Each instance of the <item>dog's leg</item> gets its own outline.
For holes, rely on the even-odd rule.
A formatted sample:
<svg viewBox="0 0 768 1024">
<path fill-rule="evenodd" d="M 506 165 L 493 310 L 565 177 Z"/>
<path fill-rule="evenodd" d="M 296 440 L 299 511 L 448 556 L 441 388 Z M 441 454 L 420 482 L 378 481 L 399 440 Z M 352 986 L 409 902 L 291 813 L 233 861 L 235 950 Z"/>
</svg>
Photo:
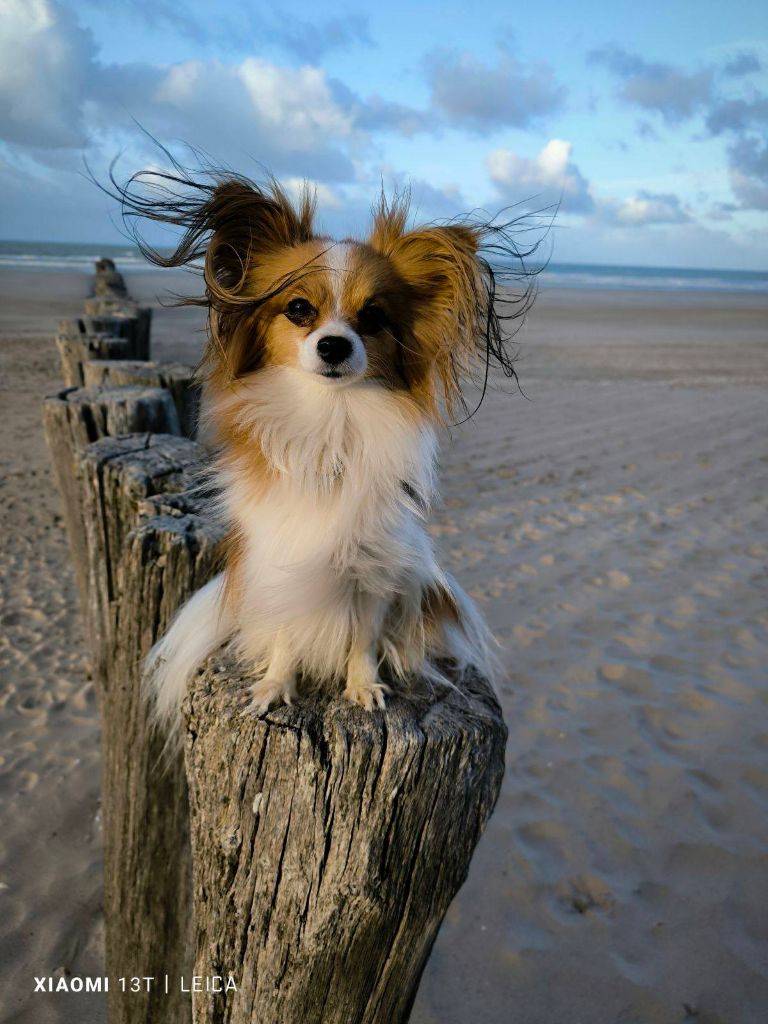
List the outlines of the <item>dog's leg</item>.
<svg viewBox="0 0 768 1024">
<path fill-rule="evenodd" d="M 266 672 L 262 678 L 250 687 L 251 701 L 245 709 L 246 713 L 260 714 L 268 710 L 271 705 L 281 702 L 290 705 L 297 695 L 296 684 L 296 669 L 288 646 L 282 633 L 277 632 Z"/>
<path fill-rule="evenodd" d="M 358 621 L 357 628 L 348 659 L 346 687 L 344 691 L 344 697 L 371 712 L 375 707 L 383 709 L 385 705 L 385 694 L 389 692 L 389 688 L 380 682 L 378 674 L 378 642 L 387 609 L 387 601 L 373 595 L 361 595 L 359 601 Z"/>
</svg>

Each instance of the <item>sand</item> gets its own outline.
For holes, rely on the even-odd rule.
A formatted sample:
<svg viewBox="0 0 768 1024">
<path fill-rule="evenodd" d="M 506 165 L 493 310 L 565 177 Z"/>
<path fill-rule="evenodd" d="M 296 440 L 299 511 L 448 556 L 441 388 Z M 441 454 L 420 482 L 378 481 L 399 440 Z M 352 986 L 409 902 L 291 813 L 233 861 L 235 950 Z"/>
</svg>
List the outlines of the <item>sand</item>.
<svg viewBox="0 0 768 1024">
<path fill-rule="evenodd" d="M 766 494 L 768 490 L 768 298 L 744 295 L 546 290 L 523 333 L 520 372 L 525 394 L 492 392 L 475 420 L 454 430 L 443 446 L 443 503 L 432 528 L 446 564 L 479 601 L 501 640 L 510 679 L 500 694 L 510 731 L 504 789 L 465 886 L 449 912 L 424 977 L 412 1019 L 415 1024 L 762 1024 L 768 1017 L 768 702 L 766 694 Z M 59 378 L 51 335 L 57 317 L 78 311 L 89 282 L 84 275 L 4 271 L 0 277 L 0 379 L 2 383 L 0 582 L 0 741 L 0 967 L 3 1022 L 86 1024 L 105 1020 L 99 996 L 34 996 L 33 976 L 55 972 L 101 975 L 98 721 L 80 633 L 66 543 L 40 429 L 39 399 Z M 155 333 L 157 357 L 193 359 L 200 346 L 200 311 L 158 311 Z M 159 289 L 156 274 L 131 275 L 130 289 L 146 301 Z"/>
</svg>

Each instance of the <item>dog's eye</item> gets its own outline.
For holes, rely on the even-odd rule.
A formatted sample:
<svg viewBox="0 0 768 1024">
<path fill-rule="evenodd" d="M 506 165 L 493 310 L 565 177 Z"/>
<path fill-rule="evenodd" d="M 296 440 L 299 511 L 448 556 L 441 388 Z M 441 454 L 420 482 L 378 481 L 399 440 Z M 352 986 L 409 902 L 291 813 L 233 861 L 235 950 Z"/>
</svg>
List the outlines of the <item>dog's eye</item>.
<svg viewBox="0 0 768 1024">
<path fill-rule="evenodd" d="M 366 334 L 375 334 L 382 330 L 388 323 L 386 315 L 382 308 L 374 303 L 367 303 L 358 313 L 358 327 L 361 333 Z"/>
<path fill-rule="evenodd" d="M 297 298 L 289 302 L 284 312 L 286 317 L 294 323 L 298 325 L 306 325 L 312 321 L 318 312 L 307 299 Z"/>
</svg>

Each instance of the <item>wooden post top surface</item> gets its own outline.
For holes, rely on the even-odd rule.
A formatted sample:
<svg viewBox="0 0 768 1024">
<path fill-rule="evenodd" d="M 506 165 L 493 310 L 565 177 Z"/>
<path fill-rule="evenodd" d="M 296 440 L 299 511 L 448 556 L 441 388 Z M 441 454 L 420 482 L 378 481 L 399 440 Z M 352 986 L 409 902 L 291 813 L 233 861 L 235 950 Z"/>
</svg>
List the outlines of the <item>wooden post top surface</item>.
<svg viewBox="0 0 768 1024">
<path fill-rule="evenodd" d="M 413 690 L 404 690 L 394 684 L 385 711 L 368 712 L 352 704 L 336 693 L 309 687 L 291 706 L 279 705 L 261 716 L 243 715 L 242 706 L 254 677 L 229 646 L 224 646 L 207 664 L 191 685 L 185 712 L 188 722 L 199 737 L 209 728 L 222 729 L 225 723 L 232 729 L 235 742 L 248 742 L 249 733 L 267 727 L 278 730 L 302 731 L 310 739 L 335 730 L 343 732 L 351 739 L 372 746 L 394 743 L 450 742 L 477 731 L 498 733 L 506 738 L 506 730 L 498 700 L 490 684 L 474 670 L 468 670 L 456 680 L 453 687 L 420 684 Z"/>
</svg>

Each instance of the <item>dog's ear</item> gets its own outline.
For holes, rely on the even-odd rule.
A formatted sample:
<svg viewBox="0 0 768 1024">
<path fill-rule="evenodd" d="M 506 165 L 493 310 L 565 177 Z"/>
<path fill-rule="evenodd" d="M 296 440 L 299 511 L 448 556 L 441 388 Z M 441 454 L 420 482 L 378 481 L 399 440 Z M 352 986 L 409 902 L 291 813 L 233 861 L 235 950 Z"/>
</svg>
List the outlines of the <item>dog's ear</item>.
<svg viewBox="0 0 768 1024">
<path fill-rule="evenodd" d="M 241 279 L 243 266 L 250 255 L 311 240 L 315 203 L 315 194 L 305 185 L 295 206 L 275 178 L 270 178 L 263 186 L 230 172 L 204 168 L 198 180 L 165 150 L 173 170 L 138 172 L 122 185 L 110 174 L 113 191 L 103 190 L 120 201 L 124 220 L 143 254 L 150 262 L 163 267 L 179 267 L 198 262 L 206 256 L 207 284 L 231 290 Z M 169 255 L 147 243 L 136 226 L 143 220 L 153 221 L 184 229 L 175 249 Z"/>
<path fill-rule="evenodd" d="M 247 266 L 261 254 L 311 240 L 315 200 L 308 188 L 303 191 L 296 207 L 276 181 L 272 180 L 266 189 L 241 179 L 232 178 L 220 182 L 196 212 L 194 230 L 199 229 L 208 236 L 205 258 L 206 284 L 213 300 L 220 296 L 229 300 L 244 282 Z"/>
<path fill-rule="evenodd" d="M 408 316 L 403 343 L 402 362 L 407 384 L 432 405 L 436 405 L 435 385 L 440 390 L 450 412 L 460 397 L 460 383 L 478 353 L 479 327 L 483 314 L 485 289 L 477 253 L 481 232 L 462 223 L 428 226 L 411 230 L 406 230 L 408 209 L 407 198 L 388 202 L 383 198 L 374 212 L 373 226 L 369 243 L 375 250 L 388 257 L 409 292 Z"/>
<path fill-rule="evenodd" d="M 260 318 L 262 304 L 270 294 L 257 294 L 253 289 L 251 272 L 265 254 L 312 239 L 315 197 L 308 189 L 304 189 L 296 207 L 273 178 L 265 189 L 243 179 L 232 178 L 219 182 L 196 212 L 195 221 L 188 229 L 188 235 L 198 232 L 206 239 L 204 270 L 209 316 L 209 341 L 205 361 L 210 378 L 225 382 L 257 369 L 264 356 Z"/>
<path fill-rule="evenodd" d="M 124 219 L 129 226 L 142 219 L 173 225 L 185 229 L 174 251 L 168 254 L 147 244 L 134 227 L 134 236 L 144 256 L 161 267 L 181 267 L 204 262 L 205 296 L 181 297 L 178 304 L 208 307 L 210 340 L 203 363 L 209 375 L 227 381 L 259 366 L 264 351 L 260 343 L 259 317 L 261 306 L 272 296 L 271 288 L 265 294 L 254 288 L 251 271 L 267 253 L 312 239 L 315 195 L 305 186 L 295 206 L 275 179 L 271 179 L 263 186 L 229 172 L 209 170 L 197 181 L 166 152 L 174 171 L 137 173 L 123 187 L 111 178 L 122 207 Z"/>
</svg>

